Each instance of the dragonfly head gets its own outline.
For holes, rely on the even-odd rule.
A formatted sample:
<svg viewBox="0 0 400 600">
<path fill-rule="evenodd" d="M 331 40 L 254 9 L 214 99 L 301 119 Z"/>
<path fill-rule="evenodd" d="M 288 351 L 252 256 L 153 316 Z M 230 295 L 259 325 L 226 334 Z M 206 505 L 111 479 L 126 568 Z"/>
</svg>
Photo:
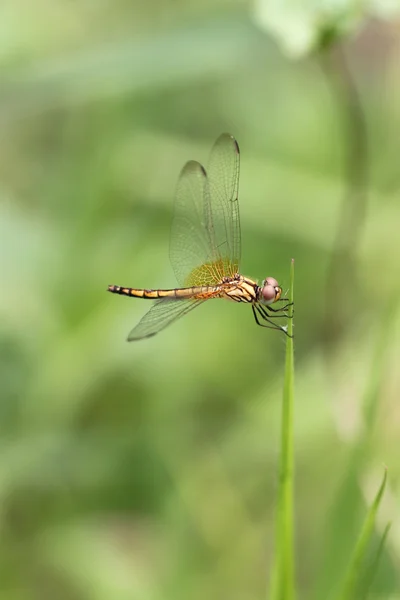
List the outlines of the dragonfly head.
<svg viewBox="0 0 400 600">
<path fill-rule="evenodd" d="M 272 304 L 280 299 L 282 293 L 282 289 L 279 285 L 276 279 L 272 277 L 267 277 L 263 282 L 261 288 L 260 287 L 261 293 L 261 297 L 260 299 L 262 303 L 267 305 Z"/>
</svg>

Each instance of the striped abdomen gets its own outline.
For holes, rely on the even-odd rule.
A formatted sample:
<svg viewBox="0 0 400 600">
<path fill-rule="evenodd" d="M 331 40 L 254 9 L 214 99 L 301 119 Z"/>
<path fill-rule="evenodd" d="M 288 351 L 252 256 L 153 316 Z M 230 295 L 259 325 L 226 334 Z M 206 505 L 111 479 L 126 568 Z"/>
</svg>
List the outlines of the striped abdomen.
<svg viewBox="0 0 400 600">
<path fill-rule="evenodd" d="M 219 291 L 220 287 L 218 286 L 198 286 L 186 288 L 182 288 L 163 290 L 153 290 L 129 288 L 113 285 L 108 286 L 108 291 L 118 294 L 140 298 L 149 299 L 167 298 L 176 299 L 190 298 L 204 295 L 214 294 Z"/>
</svg>

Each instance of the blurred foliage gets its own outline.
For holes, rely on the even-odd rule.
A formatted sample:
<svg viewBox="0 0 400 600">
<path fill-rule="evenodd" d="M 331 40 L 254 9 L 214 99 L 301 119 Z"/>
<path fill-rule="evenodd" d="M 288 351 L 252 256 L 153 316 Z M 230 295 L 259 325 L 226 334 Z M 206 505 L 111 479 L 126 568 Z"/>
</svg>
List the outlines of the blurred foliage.
<svg viewBox="0 0 400 600">
<path fill-rule="evenodd" d="M 359 32 L 362 26 L 372 17 L 388 20 L 400 17 L 400 5 L 397 0 L 309 0 L 303 3 L 296 0 L 255 0 L 255 19 L 258 24 L 277 37 L 285 52 L 292 57 L 299 57 L 321 48 L 325 44 L 327 31 L 332 43 L 342 36 L 349 35 Z"/>
<path fill-rule="evenodd" d="M 338 320 L 345 305 L 351 317 L 326 354 L 324 298 L 345 187 L 343 172 L 347 153 L 334 97 L 315 57 L 292 64 L 254 22 L 254 5 L 248 2 L 87 0 L 3 0 L 0 7 L 0 227 L 2 280 L 0 350 L 1 400 L 0 526 L 1 530 L 0 590 L 6 600 L 48 599 L 247 599 L 265 596 L 272 555 L 285 340 L 274 332 L 257 328 L 247 307 L 212 301 L 152 340 L 127 345 L 124 338 L 149 305 L 105 293 L 108 284 L 169 288 L 175 282 L 168 260 L 168 239 L 176 180 L 182 164 L 191 157 L 204 162 L 215 138 L 224 130 L 233 133 L 240 143 L 242 162 L 240 189 L 243 243 L 243 273 L 261 279 L 271 274 L 288 288 L 290 259 L 296 257 L 295 357 L 296 361 L 295 434 L 296 577 L 300 598 L 327 599 L 333 583 L 342 578 L 385 462 L 388 466 L 388 484 L 378 518 L 376 547 L 390 518 L 393 522 L 373 585 L 373 598 L 399 598 L 400 533 L 398 523 L 400 463 L 397 451 L 400 431 L 399 389 L 399 251 L 400 143 L 399 22 L 366 21 L 346 49 L 365 113 L 369 147 L 368 208 L 354 250 L 357 290 L 354 301 L 347 282 L 332 293 Z M 379 371 L 371 381 L 377 347 L 382 348 Z M 365 420 L 364 402 L 374 418 Z M 372 413 L 369 392 L 372 385 L 374 409 Z"/>
</svg>

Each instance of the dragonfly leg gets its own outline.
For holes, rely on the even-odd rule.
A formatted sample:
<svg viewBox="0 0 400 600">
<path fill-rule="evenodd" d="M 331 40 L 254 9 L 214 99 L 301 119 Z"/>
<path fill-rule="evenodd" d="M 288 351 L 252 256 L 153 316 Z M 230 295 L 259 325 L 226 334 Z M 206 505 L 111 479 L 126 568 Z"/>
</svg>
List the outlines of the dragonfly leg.
<svg viewBox="0 0 400 600">
<path fill-rule="evenodd" d="M 255 306 L 257 305 L 252 304 L 252 309 L 255 320 L 258 325 L 262 327 L 278 330 L 282 331 L 289 337 L 294 337 L 289 335 L 285 327 L 275 325 L 272 321 L 269 321 L 269 320 L 263 313 L 259 311 L 259 307 Z M 257 315 L 257 311 L 258 311 L 263 319 L 269 323 L 270 323 L 270 325 L 266 325 L 259 322 Z"/>
<path fill-rule="evenodd" d="M 294 302 L 288 302 L 284 307 L 277 309 L 272 309 L 268 304 L 268 309 L 274 311 L 272 312 L 276 312 L 287 309 L 289 307 L 294 305 Z M 276 302 L 287 301 L 288 301 L 288 298 L 281 298 Z"/>
<path fill-rule="evenodd" d="M 270 325 L 270 326 L 260 323 L 258 319 L 256 310 L 254 305 L 252 303 L 252 309 L 255 320 L 257 324 L 257 325 L 268 328 L 279 330 L 282 328 L 278 326 L 273 325 L 275 326 Z"/>
<path fill-rule="evenodd" d="M 281 309 L 272 309 L 271 307 L 267 306 L 259 306 L 259 308 L 267 318 L 293 318 L 293 315 L 288 315 L 285 311 L 284 313 L 286 306 Z M 270 310 L 275 313 L 274 315 L 268 314 Z"/>
</svg>

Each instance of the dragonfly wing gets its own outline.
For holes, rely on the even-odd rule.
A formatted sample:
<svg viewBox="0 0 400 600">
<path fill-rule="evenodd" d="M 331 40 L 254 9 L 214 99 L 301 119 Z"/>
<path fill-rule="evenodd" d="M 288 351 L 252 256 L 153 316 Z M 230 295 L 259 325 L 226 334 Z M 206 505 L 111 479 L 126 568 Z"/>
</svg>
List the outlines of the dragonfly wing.
<svg viewBox="0 0 400 600">
<path fill-rule="evenodd" d="M 189 161 L 183 168 L 179 177 L 175 198 L 174 214 L 171 232 L 170 249 L 170 260 L 179 284 L 185 287 L 189 276 L 196 267 L 208 262 L 212 259 L 211 255 L 212 243 L 209 230 L 206 226 L 204 203 L 206 191 L 206 173 L 201 164 L 195 161 Z"/>
<path fill-rule="evenodd" d="M 223 277 L 232 277 L 239 271 L 240 251 L 241 242 L 238 197 L 239 168 L 240 156 L 237 141 L 229 134 L 222 134 L 215 143 L 210 156 L 208 172 L 199 162 L 189 161 L 181 171 L 176 191 L 173 223 L 171 232 L 170 251 L 171 264 L 181 286 L 205 285 L 214 285 L 220 283 Z"/>
<path fill-rule="evenodd" d="M 180 300 L 164 298 L 159 298 L 152 306 L 130 333 L 128 336 L 128 341 L 134 341 L 153 336 L 181 317 L 189 312 L 196 307 L 203 303 L 203 300 L 190 299 L 190 298 Z"/>
<path fill-rule="evenodd" d="M 209 237 L 213 242 L 214 260 L 221 260 L 224 267 L 224 275 L 232 276 L 239 271 L 239 267 L 241 252 L 241 237 L 238 195 L 240 164 L 240 153 L 238 145 L 235 139 L 232 135 L 224 133 L 216 141 L 210 155 L 207 173 L 207 182 L 205 207 L 209 207 L 207 217 L 207 228 L 210 232 Z"/>
</svg>

